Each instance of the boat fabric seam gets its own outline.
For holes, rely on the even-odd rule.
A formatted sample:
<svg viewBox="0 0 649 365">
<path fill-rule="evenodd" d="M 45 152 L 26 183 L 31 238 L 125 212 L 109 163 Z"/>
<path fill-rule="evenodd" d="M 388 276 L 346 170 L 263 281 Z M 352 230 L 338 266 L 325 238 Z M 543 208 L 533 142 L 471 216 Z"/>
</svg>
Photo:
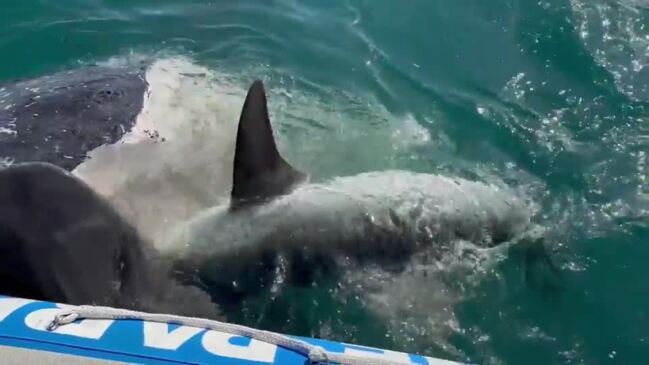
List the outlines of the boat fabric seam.
<svg viewBox="0 0 649 365">
<path fill-rule="evenodd" d="M 167 314 L 156 314 L 109 307 L 83 305 L 74 307 L 61 309 L 54 317 L 47 327 L 47 330 L 52 331 L 59 327 L 81 319 L 139 320 L 151 322 L 169 323 L 207 329 L 246 337 L 279 346 L 298 353 L 308 358 L 311 364 L 326 364 L 333 363 L 343 365 L 410 365 L 414 363 L 410 362 L 381 359 L 350 354 L 337 353 L 325 350 L 321 347 L 277 333 L 234 324 L 201 318 L 180 316 Z"/>
</svg>

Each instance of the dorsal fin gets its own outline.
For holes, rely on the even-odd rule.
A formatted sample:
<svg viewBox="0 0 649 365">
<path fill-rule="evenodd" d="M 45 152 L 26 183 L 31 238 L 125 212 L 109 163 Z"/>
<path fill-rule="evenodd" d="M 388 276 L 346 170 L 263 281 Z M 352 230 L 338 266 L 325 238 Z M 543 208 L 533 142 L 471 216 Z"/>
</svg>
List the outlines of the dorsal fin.
<svg viewBox="0 0 649 365">
<path fill-rule="evenodd" d="M 234 160 L 233 179 L 233 185 L 230 204 L 233 209 L 253 203 L 262 202 L 271 198 L 288 193 L 297 184 L 305 180 L 307 175 L 294 169 L 280 156 L 275 143 L 268 113 L 266 96 L 263 84 L 260 80 L 255 80 L 251 86 L 245 100 L 239 122 Z"/>
</svg>

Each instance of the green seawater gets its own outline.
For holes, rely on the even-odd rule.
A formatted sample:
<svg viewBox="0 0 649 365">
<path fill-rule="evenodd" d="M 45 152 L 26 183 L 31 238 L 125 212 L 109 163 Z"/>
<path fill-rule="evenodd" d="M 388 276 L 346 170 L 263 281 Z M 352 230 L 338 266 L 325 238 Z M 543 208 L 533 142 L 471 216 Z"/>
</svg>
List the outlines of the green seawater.
<svg viewBox="0 0 649 365">
<path fill-rule="evenodd" d="M 338 283 L 322 280 L 317 287 L 291 287 L 244 301 L 243 307 L 229 309 L 230 320 L 261 328 L 299 335 L 314 336 L 483 364 L 631 364 L 649 362 L 649 78 L 649 2 L 645 0 L 308 0 L 238 1 L 168 0 L 0 0 L 0 83 L 46 74 L 121 57 L 183 55 L 213 70 L 247 79 L 263 77 L 269 89 L 283 89 L 288 102 L 277 132 L 288 157 L 318 177 L 329 177 L 392 168 L 444 173 L 485 180 L 497 178 L 524 192 L 540 207 L 533 220 L 546 230 L 541 239 L 511 245 L 494 264 L 467 270 L 448 269 L 445 274 L 402 293 L 398 301 L 414 300 L 402 306 L 372 310 L 366 297 L 338 290 Z M 299 105 L 317 105 L 322 112 L 290 119 L 291 95 L 308 95 Z M 377 137 L 377 123 L 396 125 L 399 133 Z"/>
</svg>

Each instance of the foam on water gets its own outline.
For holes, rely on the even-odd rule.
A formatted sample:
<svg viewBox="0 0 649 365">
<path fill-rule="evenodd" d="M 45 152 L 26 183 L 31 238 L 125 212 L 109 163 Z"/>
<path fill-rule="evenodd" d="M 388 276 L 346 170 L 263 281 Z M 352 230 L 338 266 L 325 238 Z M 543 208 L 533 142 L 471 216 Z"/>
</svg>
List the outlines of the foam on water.
<svg viewBox="0 0 649 365">
<path fill-rule="evenodd" d="M 271 251 L 282 257 L 283 253 L 306 247 L 309 256 L 326 254 L 339 259 L 346 272 L 338 284 L 339 295 L 360 298 L 367 308 L 385 321 L 394 338 L 404 342 L 415 341 L 434 334 L 439 346 L 447 346 L 443 339 L 458 329 L 453 306 L 465 299 L 466 287 L 476 285 L 503 255 L 507 244 L 488 249 L 483 247 L 499 240 L 496 236 L 510 236 L 510 244 L 516 243 L 530 231 L 529 220 L 537 208 L 527 203 L 506 187 L 498 186 L 428 174 L 420 174 L 403 171 L 381 171 L 336 178 L 326 182 L 301 186 L 292 193 L 249 212 L 229 213 L 225 205 L 207 210 L 177 232 L 168 249 L 183 257 L 213 260 L 223 278 L 213 278 L 212 283 L 230 279 L 229 270 L 252 273 L 257 262 Z M 414 251 L 400 271 L 379 262 L 395 259 L 404 251 Z M 274 288 L 285 285 L 284 271 L 276 275 Z M 349 257 L 362 257 L 360 264 Z M 235 283 L 239 289 L 243 283 Z"/>
<path fill-rule="evenodd" d="M 244 92 L 221 75 L 193 63 L 187 59 L 178 57 L 157 60 L 147 69 L 146 78 L 149 85 L 142 110 L 133 129 L 114 145 L 105 145 L 93 151 L 87 161 L 73 172 L 89 183 L 100 193 L 110 198 L 120 211 L 147 236 L 156 241 L 165 236 L 168 227 L 185 219 L 198 210 L 216 203 L 227 196 L 231 184 L 232 154 L 240 105 Z"/>
<path fill-rule="evenodd" d="M 148 237 L 157 242 L 163 241 L 170 228 L 205 208 L 227 200 L 231 187 L 233 154 L 237 123 L 248 83 L 255 76 L 230 75 L 206 68 L 185 57 L 173 56 L 155 59 L 145 72 L 148 85 L 143 107 L 132 130 L 114 145 L 105 145 L 91 152 L 88 160 L 75 169 L 74 173 L 92 185 L 98 192 L 110 198 L 120 211 Z M 270 110 L 280 148 L 294 165 L 319 176 L 354 172 L 354 166 L 390 166 L 397 155 L 431 140 L 430 133 L 411 116 L 395 116 L 373 101 L 367 102 L 339 92 L 328 105 L 319 98 L 285 84 L 269 89 Z M 146 62 L 146 56 L 132 55 L 124 58 L 115 58 L 102 63 L 107 66 L 122 67 Z M 393 145 L 393 152 L 386 154 L 376 154 L 373 147 Z M 356 160 L 355 164 L 350 163 L 350 158 Z"/>
</svg>

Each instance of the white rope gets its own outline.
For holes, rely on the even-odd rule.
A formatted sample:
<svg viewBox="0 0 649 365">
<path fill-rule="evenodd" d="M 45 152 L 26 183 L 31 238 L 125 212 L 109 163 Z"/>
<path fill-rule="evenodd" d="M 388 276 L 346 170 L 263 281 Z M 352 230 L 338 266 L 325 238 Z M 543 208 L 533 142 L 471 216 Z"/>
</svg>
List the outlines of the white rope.
<svg viewBox="0 0 649 365">
<path fill-rule="evenodd" d="M 75 307 L 62 309 L 54 318 L 47 327 L 47 331 L 52 331 L 60 326 L 68 324 L 80 319 L 133 319 L 151 322 L 170 323 L 212 330 L 229 334 L 243 336 L 268 343 L 294 351 L 308 358 L 311 364 L 369 365 L 412 365 L 412 362 L 398 361 L 348 354 L 330 352 L 318 346 L 280 334 L 239 325 L 200 318 L 163 314 L 155 314 L 108 307 L 82 305 Z"/>
</svg>

